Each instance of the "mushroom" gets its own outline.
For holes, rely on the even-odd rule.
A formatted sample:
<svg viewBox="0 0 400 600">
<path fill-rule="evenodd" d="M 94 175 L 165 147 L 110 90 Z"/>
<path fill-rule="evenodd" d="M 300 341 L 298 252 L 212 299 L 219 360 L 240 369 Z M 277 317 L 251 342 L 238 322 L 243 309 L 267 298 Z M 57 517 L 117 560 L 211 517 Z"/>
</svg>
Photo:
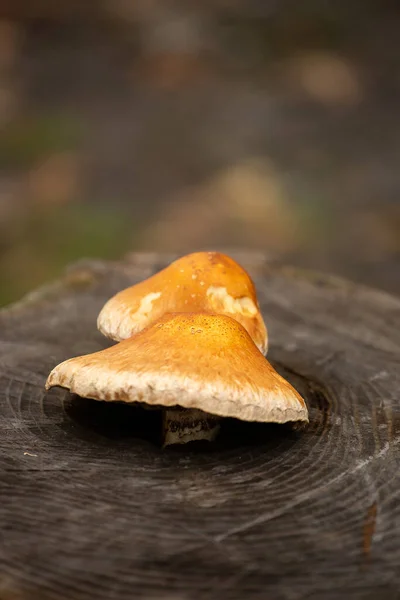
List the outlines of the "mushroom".
<svg viewBox="0 0 400 600">
<path fill-rule="evenodd" d="M 308 412 L 304 401 L 294 388 L 276 372 L 256 346 L 242 325 L 230 316 L 208 313 L 176 313 L 165 315 L 134 336 L 102 351 L 68 360 L 55 367 L 48 377 L 46 389 L 57 385 L 81 396 L 98 400 L 137 403 L 164 408 L 164 445 L 202 439 L 213 440 L 218 432 L 218 417 L 231 417 L 246 421 L 274 422 L 278 423 L 308 421 Z"/>
<path fill-rule="evenodd" d="M 245 270 L 231 258 L 218 252 L 198 252 L 180 258 L 153 276 L 118 293 L 106 303 L 99 315 L 97 323 L 99 330 L 106 336 L 116 341 L 124 340 L 135 334 L 166 313 L 179 312 L 201 312 L 208 311 L 231 316 L 244 326 L 260 350 L 265 354 L 268 344 L 267 331 L 259 308 L 254 284 Z"/>
</svg>

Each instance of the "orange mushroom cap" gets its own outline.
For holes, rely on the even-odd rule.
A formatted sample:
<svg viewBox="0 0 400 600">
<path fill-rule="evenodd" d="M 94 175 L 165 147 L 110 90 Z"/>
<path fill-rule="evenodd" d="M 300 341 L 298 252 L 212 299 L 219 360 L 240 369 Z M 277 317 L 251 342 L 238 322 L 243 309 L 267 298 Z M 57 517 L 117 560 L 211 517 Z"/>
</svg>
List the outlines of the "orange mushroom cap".
<svg viewBox="0 0 400 600">
<path fill-rule="evenodd" d="M 83 397 L 109 401 L 135 402 L 166 407 L 179 406 L 190 409 L 194 408 L 218 416 L 232 417 L 247 421 L 283 422 L 292 421 L 308 421 L 307 408 L 304 401 L 294 388 L 276 372 L 258 349 L 247 332 L 238 321 L 225 315 L 205 313 L 178 313 L 165 315 L 133 337 L 102 351 L 68 360 L 57 366 L 49 376 L 45 387 L 62 386 Z"/>
<path fill-rule="evenodd" d="M 239 321 L 248 332 L 261 352 L 266 352 L 268 345 L 267 331 L 260 310 L 254 285 L 250 277 L 242 267 L 230 257 L 218 252 L 198 252 L 180 258 L 158 273 L 143 281 L 118 293 L 106 303 L 98 317 L 97 326 L 104 335 L 114 340 L 119 341 L 129 338 L 166 313 L 179 312 L 200 312 L 209 311 L 228 315 Z"/>
</svg>

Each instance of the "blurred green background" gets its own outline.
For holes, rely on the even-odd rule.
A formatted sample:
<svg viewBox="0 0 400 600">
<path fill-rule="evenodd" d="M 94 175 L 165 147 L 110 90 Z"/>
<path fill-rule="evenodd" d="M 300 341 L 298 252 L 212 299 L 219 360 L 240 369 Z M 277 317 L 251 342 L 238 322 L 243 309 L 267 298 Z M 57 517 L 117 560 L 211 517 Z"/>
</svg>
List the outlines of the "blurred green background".
<svg viewBox="0 0 400 600">
<path fill-rule="evenodd" d="M 400 115 L 400 4 L 396 1 L 236 0 L 99 0 L 56 2 L 52 0 L 2 0 L 0 7 L 0 304 L 4 305 L 59 274 L 67 263 L 82 257 L 116 258 L 131 250 L 166 250 L 184 253 L 193 249 L 236 246 L 263 250 L 273 257 L 302 266 L 332 272 L 400 294 Z"/>
</svg>

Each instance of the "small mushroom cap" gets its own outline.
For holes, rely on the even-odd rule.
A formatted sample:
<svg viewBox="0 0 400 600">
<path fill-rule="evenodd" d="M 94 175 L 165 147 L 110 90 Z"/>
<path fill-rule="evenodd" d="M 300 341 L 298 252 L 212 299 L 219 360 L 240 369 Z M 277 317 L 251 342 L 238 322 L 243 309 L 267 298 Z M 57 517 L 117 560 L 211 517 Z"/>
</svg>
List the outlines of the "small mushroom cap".
<svg viewBox="0 0 400 600">
<path fill-rule="evenodd" d="M 64 387 L 81 396 L 99 400 L 145 403 L 151 405 L 168 407 L 177 405 L 186 408 L 195 408 L 214 415 L 237 418 L 242 420 L 284 423 L 288 421 L 308 421 L 307 409 L 304 401 L 294 388 L 277 373 L 257 348 L 247 332 L 236 320 L 224 315 L 205 313 L 179 313 L 165 315 L 137 335 L 111 347 L 93 354 L 70 359 L 57 366 L 50 374 L 46 384 L 47 389 L 53 386 Z"/>
<path fill-rule="evenodd" d="M 231 258 L 223 254 L 215 252 L 199 252 L 182 257 L 152 277 L 122 291 L 109 300 L 100 312 L 97 323 L 99 330 L 106 336 L 117 341 L 126 339 L 137 333 L 165 314 L 177 312 L 201 312 L 207 311 L 230 315 L 242 324 L 262 352 L 266 352 L 268 343 L 267 332 L 258 304 L 254 284 L 245 270 Z"/>
</svg>

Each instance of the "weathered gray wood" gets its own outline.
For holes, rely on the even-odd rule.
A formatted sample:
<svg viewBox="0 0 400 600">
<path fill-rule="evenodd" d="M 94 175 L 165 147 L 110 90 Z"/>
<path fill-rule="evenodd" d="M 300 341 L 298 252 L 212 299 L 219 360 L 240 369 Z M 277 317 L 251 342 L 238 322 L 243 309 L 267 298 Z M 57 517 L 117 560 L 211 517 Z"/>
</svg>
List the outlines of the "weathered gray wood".
<svg viewBox="0 0 400 600">
<path fill-rule="evenodd" d="M 399 396 L 400 300 L 338 280 L 269 264 L 262 256 L 245 255 L 238 257 L 255 279 L 270 336 L 270 359 L 307 399 L 312 423 L 303 433 L 281 427 L 227 423 L 215 448 L 161 450 L 148 433 L 149 420 L 156 417 L 123 405 L 111 405 L 75 398 L 58 389 L 44 395 L 43 385 L 50 368 L 67 357 L 96 350 L 109 344 L 96 330 L 96 316 L 104 301 L 119 289 L 152 274 L 172 259 L 155 255 L 134 255 L 124 263 L 85 262 L 73 267 L 60 282 L 39 291 L 0 315 L 0 600 L 201 599 L 270 599 L 399 598 L 400 582 L 400 409 Z"/>
</svg>

